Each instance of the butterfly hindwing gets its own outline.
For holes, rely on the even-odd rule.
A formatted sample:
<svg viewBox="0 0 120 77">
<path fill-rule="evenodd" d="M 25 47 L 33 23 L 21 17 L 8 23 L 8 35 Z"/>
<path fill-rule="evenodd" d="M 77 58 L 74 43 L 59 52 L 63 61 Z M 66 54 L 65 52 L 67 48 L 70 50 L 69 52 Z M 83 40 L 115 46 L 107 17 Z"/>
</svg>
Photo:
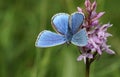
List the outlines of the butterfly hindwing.
<svg viewBox="0 0 120 77">
<path fill-rule="evenodd" d="M 70 19 L 70 25 L 69 25 L 71 28 L 73 34 L 77 33 L 81 26 L 84 20 L 84 14 L 83 14 L 79 12 L 74 12 L 76 13 L 71 14 Z"/>
<path fill-rule="evenodd" d="M 43 31 L 39 34 L 35 44 L 36 47 L 50 47 L 58 45 L 63 44 L 66 42 L 64 37 L 61 35 L 54 33 L 50 31 L 45 30 Z"/>
<path fill-rule="evenodd" d="M 81 29 L 80 31 L 73 35 L 71 42 L 75 45 L 79 46 L 83 46 L 87 45 L 88 41 L 88 39 L 87 34 L 85 29 Z"/>
<path fill-rule="evenodd" d="M 69 14 L 63 13 L 59 13 L 55 15 L 54 15 L 51 20 L 51 22 L 53 26 L 54 29 L 61 34 L 65 35 L 67 33 L 68 29 L 68 24 L 69 18 Z"/>
</svg>

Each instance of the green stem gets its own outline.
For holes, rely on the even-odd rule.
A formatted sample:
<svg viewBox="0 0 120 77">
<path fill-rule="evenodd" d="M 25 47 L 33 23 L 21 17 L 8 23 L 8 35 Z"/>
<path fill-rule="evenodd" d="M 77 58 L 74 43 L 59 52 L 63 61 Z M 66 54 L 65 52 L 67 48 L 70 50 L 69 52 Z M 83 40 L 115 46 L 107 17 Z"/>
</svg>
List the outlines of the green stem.
<svg viewBox="0 0 120 77">
<path fill-rule="evenodd" d="M 89 77 L 90 69 L 90 63 L 88 58 L 86 58 L 86 74 L 85 72 L 86 77 Z"/>
<path fill-rule="evenodd" d="M 97 57 L 97 53 L 96 51 L 93 55 L 93 59 L 86 58 L 86 74 L 85 72 L 86 77 L 89 77 L 90 75 L 90 66 L 93 61 L 95 61 L 95 60 Z"/>
</svg>

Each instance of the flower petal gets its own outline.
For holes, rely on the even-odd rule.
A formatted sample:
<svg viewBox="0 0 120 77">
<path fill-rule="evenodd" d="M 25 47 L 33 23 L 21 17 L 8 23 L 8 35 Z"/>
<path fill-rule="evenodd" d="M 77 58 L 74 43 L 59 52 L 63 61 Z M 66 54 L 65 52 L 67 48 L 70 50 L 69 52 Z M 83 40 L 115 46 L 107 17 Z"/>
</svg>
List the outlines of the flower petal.
<svg viewBox="0 0 120 77">
<path fill-rule="evenodd" d="M 96 20 L 92 22 L 92 26 L 98 25 L 99 20 Z"/>
<path fill-rule="evenodd" d="M 77 6 L 78 12 L 83 13 L 82 10 L 82 8 L 78 7 Z"/>
<path fill-rule="evenodd" d="M 89 13 L 91 9 L 91 4 L 90 0 L 86 0 L 85 3 L 86 9 Z"/>
<path fill-rule="evenodd" d="M 93 59 L 93 54 L 89 53 L 87 54 L 87 58 L 91 59 L 92 57 Z"/>
<path fill-rule="evenodd" d="M 84 57 L 85 56 L 81 55 L 77 58 L 77 61 L 81 61 Z"/>
<path fill-rule="evenodd" d="M 115 52 L 114 51 L 110 49 L 106 49 L 106 52 L 109 54 L 115 54 Z"/>
<path fill-rule="evenodd" d="M 92 10 L 96 10 L 97 4 L 95 0 L 92 4 L 91 9 Z"/>
<path fill-rule="evenodd" d="M 105 12 L 101 12 L 97 14 L 97 16 L 93 19 L 91 20 L 94 21 L 98 19 L 102 16 L 103 16 Z"/>
</svg>

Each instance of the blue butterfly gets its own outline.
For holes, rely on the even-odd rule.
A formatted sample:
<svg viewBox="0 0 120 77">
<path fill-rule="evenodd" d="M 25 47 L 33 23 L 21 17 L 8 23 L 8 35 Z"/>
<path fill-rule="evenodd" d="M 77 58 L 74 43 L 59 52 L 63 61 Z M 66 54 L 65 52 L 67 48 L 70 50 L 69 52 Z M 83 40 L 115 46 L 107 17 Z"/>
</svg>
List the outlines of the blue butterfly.
<svg viewBox="0 0 120 77">
<path fill-rule="evenodd" d="M 88 40 L 86 30 L 84 29 L 80 29 L 82 24 L 84 20 L 84 15 L 82 13 L 76 12 L 70 15 L 65 13 L 59 13 L 53 16 L 51 20 L 52 25 L 55 30 L 58 33 L 56 33 L 46 30 L 43 31 L 39 34 L 35 44 L 36 47 L 50 47 L 63 44 L 65 43 L 69 44 L 71 43 L 77 46 L 83 46 L 87 45 L 88 41 L 86 40 Z"/>
</svg>

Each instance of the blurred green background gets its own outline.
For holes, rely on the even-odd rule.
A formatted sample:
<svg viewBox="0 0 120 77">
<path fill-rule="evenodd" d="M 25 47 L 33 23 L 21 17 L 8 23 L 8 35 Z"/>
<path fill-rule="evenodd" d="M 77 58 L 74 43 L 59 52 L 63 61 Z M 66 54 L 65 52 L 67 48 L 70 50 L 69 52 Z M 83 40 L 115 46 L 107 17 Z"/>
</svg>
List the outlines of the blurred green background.
<svg viewBox="0 0 120 77">
<path fill-rule="evenodd" d="M 78 62 L 76 60 L 79 55 L 79 53 L 76 47 L 72 45 L 68 47 L 66 45 L 62 45 L 50 48 L 38 48 L 34 47 L 36 39 L 39 32 L 45 29 L 49 30 L 54 31 L 51 26 L 51 17 L 55 14 L 60 12 L 64 12 L 71 13 L 78 10 L 75 8 L 78 6 L 83 7 L 84 3 L 84 0 L 0 0 L 0 77 L 84 77 L 85 66 L 83 62 L 84 61 Z M 98 6 L 98 11 L 104 11 L 106 12 L 104 16 L 102 17 L 101 22 L 105 23 L 109 22 L 113 24 L 113 27 L 109 28 L 109 32 L 113 34 L 113 37 L 109 37 L 108 44 L 112 45 L 111 50 L 112 48 L 115 52 L 116 50 L 116 55 L 111 55 L 104 53 L 97 61 L 92 64 L 91 69 L 91 77 L 120 77 L 120 7 L 120 0 L 97 0 Z"/>
</svg>

